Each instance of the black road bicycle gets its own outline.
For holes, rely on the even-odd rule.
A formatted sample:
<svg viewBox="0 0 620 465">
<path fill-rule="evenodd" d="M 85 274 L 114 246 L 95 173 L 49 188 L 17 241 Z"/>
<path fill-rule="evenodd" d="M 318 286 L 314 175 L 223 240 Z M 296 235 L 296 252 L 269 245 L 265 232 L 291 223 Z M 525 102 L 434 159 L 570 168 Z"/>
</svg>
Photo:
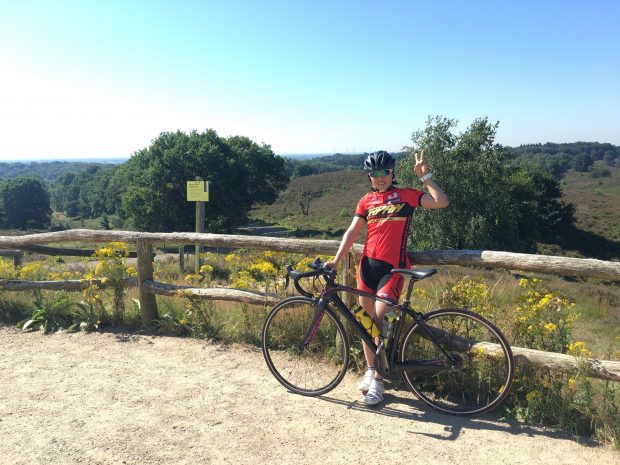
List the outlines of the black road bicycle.
<svg viewBox="0 0 620 465">
<path fill-rule="evenodd" d="M 410 307 L 410 298 L 414 283 L 436 273 L 435 269 L 422 270 L 392 269 L 391 273 L 398 273 L 410 279 L 403 304 L 335 283 L 336 271 L 325 267 L 318 259 L 310 265 L 313 271 L 299 272 L 287 265 L 287 284 L 290 277 L 301 296 L 288 297 L 276 304 L 266 317 L 262 332 L 262 350 L 269 369 L 279 382 L 294 393 L 309 396 L 323 395 L 336 387 L 345 375 L 350 359 L 350 343 L 342 321 L 348 321 L 352 328 L 376 353 L 375 367 L 384 378 L 395 379 L 402 377 L 418 398 L 430 406 L 445 413 L 459 416 L 480 414 L 497 407 L 508 394 L 514 375 L 514 362 L 511 350 L 505 337 L 490 321 L 467 309 L 444 308 L 425 313 L 419 312 Z M 359 308 L 348 309 L 337 293 L 345 293 L 374 298 L 389 305 L 378 345 L 354 314 Z M 313 278 L 313 287 L 318 297 L 301 286 L 300 279 Z M 318 290 L 315 280 L 321 280 L 323 290 Z"/>
</svg>

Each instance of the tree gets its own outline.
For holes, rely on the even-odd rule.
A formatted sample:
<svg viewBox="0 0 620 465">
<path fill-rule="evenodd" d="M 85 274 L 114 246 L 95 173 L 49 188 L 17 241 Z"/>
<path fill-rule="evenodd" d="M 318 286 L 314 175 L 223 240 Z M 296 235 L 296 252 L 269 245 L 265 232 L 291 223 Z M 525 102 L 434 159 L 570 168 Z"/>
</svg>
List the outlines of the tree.
<svg viewBox="0 0 620 465">
<path fill-rule="evenodd" d="M 451 132 L 457 124 L 455 120 L 439 116 L 428 120 L 425 129 L 414 132 L 412 136 L 413 147 L 408 148 L 408 155 L 399 165 L 397 173 L 407 184 L 422 187 L 412 171 L 412 166 L 415 162 L 413 154 L 421 148 L 425 148 L 425 156 L 437 182 L 445 190 L 451 205 L 445 210 L 426 211 L 422 209 L 415 216 L 410 243 L 416 249 L 441 248 L 477 249 L 486 248 L 500 250 L 525 251 L 535 250 L 536 241 L 553 234 L 572 221 L 572 209 L 554 200 L 562 194 L 556 180 L 551 175 L 532 177 L 531 172 L 513 163 L 508 151 L 494 141 L 498 123 L 492 124 L 485 118 L 476 119 L 462 134 L 456 135 Z M 540 168 L 535 173 L 541 173 Z"/>
<path fill-rule="evenodd" d="M 288 180 L 284 173 L 284 160 L 276 156 L 267 145 L 259 145 L 244 137 L 220 138 L 214 130 L 208 130 L 203 133 L 192 132 L 188 134 L 179 131 L 162 133 L 149 147 L 141 150 L 135 154 L 115 172 L 109 184 L 126 186 L 121 196 L 120 214 L 136 228 L 146 231 L 193 231 L 195 224 L 195 205 L 186 200 L 186 183 L 198 176 L 209 181 L 210 201 L 206 203 L 206 230 L 214 232 L 226 232 L 243 223 L 252 205 L 261 202 L 270 203 L 276 199 L 278 191 L 286 187 Z"/>
<path fill-rule="evenodd" d="M 248 172 L 249 176 L 248 193 L 253 201 L 252 203 L 256 203 L 271 204 L 276 200 L 280 191 L 286 188 L 289 180 L 285 173 L 285 165 L 283 157 L 275 156 L 269 145 L 258 145 L 245 136 L 235 136 L 227 139 L 226 142 L 229 145 L 232 156 L 236 157 L 244 165 Z"/>
<path fill-rule="evenodd" d="M 4 219 L 5 227 L 10 228 L 28 229 L 33 228 L 46 228 L 50 226 L 52 211 L 50 205 L 50 195 L 38 179 L 23 177 L 19 177 L 5 181 L 0 184 L 0 203 L 4 212 Z"/>
<path fill-rule="evenodd" d="M 573 158 L 571 163 L 572 167 L 575 171 L 582 172 L 589 171 L 592 167 L 594 160 L 589 154 L 585 153 L 580 153 Z"/>
<path fill-rule="evenodd" d="M 294 168 L 292 176 L 295 177 L 301 177 L 308 176 L 314 174 L 316 174 L 316 171 L 314 167 L 308 163 L 303 163 L 298 165 Z"/>
<path fill-rule="evenodd" d="M 521 166 L 518 170 L 514 170 L 509 177 L 508 183 L 509 187 L 508 192 L 519 231 L 519 236 L 531 249 L 535 242 L 556 243 L 565 235 L 570 233 L 574 220 L 575 208 L 573 204 L 558 201 L 562 194 L 559 184 L 551 173 L 538 170 L 534 167 Z"/>
<path fill-rule="evenodd" d="M 114 168 L 106 167 L 92 164 L 78 174 L 68 173 L 61 175 L 54 184 L 51 190 L 52 205 L 56 211 L 63 211 L 70 216 L 79 216 L 87 218 L 95 218 L 105 213 L 110 214 L 114 213 L 120 203 L 120 199 L 116 190 L 109 187 Z"/>
</svg>

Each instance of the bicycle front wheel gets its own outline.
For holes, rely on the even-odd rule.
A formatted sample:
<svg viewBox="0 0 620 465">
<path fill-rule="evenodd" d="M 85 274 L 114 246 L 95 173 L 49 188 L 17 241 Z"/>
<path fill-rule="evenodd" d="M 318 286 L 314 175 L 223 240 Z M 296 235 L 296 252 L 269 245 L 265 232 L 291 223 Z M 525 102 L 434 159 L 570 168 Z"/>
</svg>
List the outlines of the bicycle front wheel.
<svg viewBox="0 0 620 465">
<path fill-rule="evenodd" d="M 262 351 L 269 369 L 279 382 L 295 393 L 310 396 L 321 395 L 333 389 L 344 377 L 349 361 L 349 345 L 345 335 L 344 327 L 331 308 L 334 304 L 330 301 L 325 308 L 319 310 L 316 300 L 299 296 L 285 299 L 274 307 L 267 316 L 262 333 Z"/>
<path fill-rule="evenodd" d="M 508 394 L 514 375 L 514 362 L 511 350 L 507 341 L 500 331 L 490 322 L 473 312 L 463 309 L 440 309 L 424 315 L 420 322 L 415 322 L 405 331 L 400 351 L 400 359 L 406 366 L 408 361 L 413 361 L 410 368 L 405 368 L 404 377 L 412 391 L 423 401 L 432 407 L 448 414 L 465 416 L 484 413 L 496 407 Z M 431 338 L 429 331 L 435 336 Z"/>
</svg>

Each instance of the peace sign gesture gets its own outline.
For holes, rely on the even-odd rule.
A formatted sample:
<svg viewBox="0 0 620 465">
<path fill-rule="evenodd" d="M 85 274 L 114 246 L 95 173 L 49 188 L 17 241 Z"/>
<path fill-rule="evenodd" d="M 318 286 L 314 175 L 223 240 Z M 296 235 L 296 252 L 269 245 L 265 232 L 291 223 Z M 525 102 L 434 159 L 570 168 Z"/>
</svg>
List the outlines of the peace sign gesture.
<svg viewBox="0 0 620 465">
<path fill-rule="evenodd" d="M 422 149 L 419 154 L 419 156 L 417 152 L 414 154 L 416 163 L 413 169 L 416 175 L 420 178 L 428 173 L 429 171 L 424 160 L 424 149 Z"/>
</svg>

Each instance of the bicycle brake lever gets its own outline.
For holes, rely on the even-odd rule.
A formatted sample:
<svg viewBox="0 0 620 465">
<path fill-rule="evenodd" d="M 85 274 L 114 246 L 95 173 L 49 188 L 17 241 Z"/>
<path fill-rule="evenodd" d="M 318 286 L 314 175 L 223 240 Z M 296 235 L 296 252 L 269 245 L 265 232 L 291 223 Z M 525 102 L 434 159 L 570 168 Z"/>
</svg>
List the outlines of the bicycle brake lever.
<svg viewBox="0 0 620 465">
<path fill-rule="evenodd" d="M 286 265 L 285 270 L 286 268 L 287 272 L 285 276 L 285 282 L 284 289 L 286 290 L 288 287 L 290 280 L 290 273 L 293 268 L 292 269 L 292 265 L 288 264 L 290 265 Z"/>
</svg>

